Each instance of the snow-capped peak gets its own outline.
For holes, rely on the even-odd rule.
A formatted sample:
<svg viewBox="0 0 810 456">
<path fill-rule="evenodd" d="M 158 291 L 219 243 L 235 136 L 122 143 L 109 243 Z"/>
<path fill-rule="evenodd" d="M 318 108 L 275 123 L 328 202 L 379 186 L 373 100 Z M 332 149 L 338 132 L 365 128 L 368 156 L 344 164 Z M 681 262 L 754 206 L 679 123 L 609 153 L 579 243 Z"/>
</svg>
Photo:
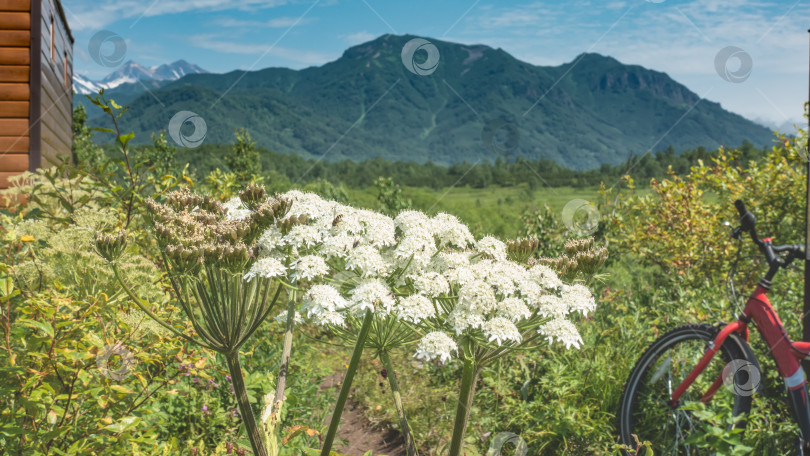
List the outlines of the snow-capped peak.
<svg viewBox="0 0 810 456">
<path fill-rule="evenodd" d="M 95 81 L 77 74 L 74 75 L 74 88 L 78 94 L 89 94 L 97 92 L 101 88 L 110 89 L 126 83 L 134 83 L 140 80 L 176 80 L 188 74 L 207 73 L 207 71 L 196 65 L 181 60 L 168 64 L 163 64 L 158 66 L 146 67 L 136 62 L 128 61 L 119 68 L 102 79 Z"/>
</svg>

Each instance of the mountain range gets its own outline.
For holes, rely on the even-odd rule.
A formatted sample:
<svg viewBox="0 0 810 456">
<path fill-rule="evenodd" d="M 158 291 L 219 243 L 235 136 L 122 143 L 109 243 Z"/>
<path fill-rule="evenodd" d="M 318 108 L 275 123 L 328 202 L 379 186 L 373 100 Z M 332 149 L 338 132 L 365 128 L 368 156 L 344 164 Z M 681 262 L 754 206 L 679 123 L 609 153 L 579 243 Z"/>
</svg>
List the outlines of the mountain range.
<svg viewBox="0 0 810 456">
<path fill-rule="evenodd" d="M 130 60 L 125 63 L 118 69 L 99 81 L 95 81 L 80 75 L 74 75 L 73 79 L 75 92 L 80 95 L 95 94 L 102 88 L 106 90 L 113 89 L 125 84 L 135 84 L 140 81 L 149 83 L 154 86 L 155 81 L 171 81 L 179 79 L 188 74 L 204 73 L 208 72 L 198 66 L 189 63 L 184 60 L 179 60 L 170 64 L 163 64 L 158 66 L 146 67 Z M 85 97 L 75 97 L 83 99 Z"/>
<path fill-rule="evenodd" d="M 381 158 L 446 164 L 522 156 L 532 159 L 546 158 L 573 169 L 589 169 L 625 161 L 630 156 L 672 147 L 677 151 L 702 147 L 737 146 L 747 139 L 759 147 L 772 143 L 773 135 L 769 129 L 724 109 L 717 103 L 705 100 L 664 73 L 619 62 L 615 58 L 587 52 L 560 66 L 537 66 L 519 60 L 503 50 L 483 45 L 467 45 L 431 39 L 414 42 L 416 36 L 387 35 L 347 49 L 340 58 L 324 65 L 297 70 L 278 68 L 212 74 L 185 62 L 139 71 L 144 68 L 134 62 L 97 84 L 113 84 L 106 96 L 130 107 L 121 120 L 122 128 L 136 133 L 136 142 L 149 142 L 150 132 L 167 129 L 171 118 L 179 111 L 193 111 L 206 121 L 206 143 L 232 143 L 235 128 L 246 127 L 258 145 L 274 151 L 327 160 Z M 109 126 L 109 121 L 96 109 L 88 109 L 91 126 Z M 405 45 L 424 50 L 403 57 Z M 194 130 L 190 123 L 184 126 L 184 135 Z M 87 104 L 85 97 L 76 96 L 76 103 Z"/>
</svg>

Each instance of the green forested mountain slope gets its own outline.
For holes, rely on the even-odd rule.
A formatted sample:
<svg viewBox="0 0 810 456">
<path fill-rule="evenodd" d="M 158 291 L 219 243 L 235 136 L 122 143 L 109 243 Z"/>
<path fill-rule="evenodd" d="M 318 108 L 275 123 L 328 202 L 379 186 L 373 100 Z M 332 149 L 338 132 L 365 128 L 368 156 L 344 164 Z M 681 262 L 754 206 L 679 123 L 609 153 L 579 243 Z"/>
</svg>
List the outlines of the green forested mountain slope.
<svg viewBox="0 0 810 456">
<path fill-rule="evenodd" d="M 677 151 L 698 147 L 737 146 L 746 138 L 758 146 L 770 144 L 772 135 L 768 129 L 722 108 L 719 104 L 704 100 L 665 74 L 596 54 L 582 54 L 569 63 L 555 67 L 538 67 L 516 59 L 505 51 L 481 45 L 472 46 L 427 39 L 439 49 L 440 61 L 434 73 L 422 77 L 407 70 L 401 59 L 402 47 L 415 36 L 386 35 L 346 50 L 341 58 L 321 66 L 297 70 L 270 68 L 252 72 L 235 71 L 224 74 L 193 74 L 140 94 L 108 92 L 111 98 L 121 97 L 131 107 L 123 119 L 123 129 L 134 131 L 139 142 L 149 141 L 149 132 L 166 129 L 173 114 L 186 109 L 205 118 L 207 129 L 206 143 L 231 143 L 235 128 L 247 127 L 259 146 L 283 153 L 292 153 L 331 161 L 348 158 L 358 160 L 380 156 L 392 160 L 432 161 L 438 163 L 473 162 L 505 155 L 504 148 L 497 145 L 508 137 L 509 128 L 498 129 L 495 136 L 496 147 L 487 147 L 481 137 L 486 124 L 498 118 L 510 123 L 518 134 L 515 148 L 508 153 L 534 159 L 547 158 L 574 169 L 596 168 L 603 163 L 616 164 L 651 150 L 662 150 L 671 144 Z M 96 113 L 90 124 L 101 125 L 108 121 Z"/>
</svg>

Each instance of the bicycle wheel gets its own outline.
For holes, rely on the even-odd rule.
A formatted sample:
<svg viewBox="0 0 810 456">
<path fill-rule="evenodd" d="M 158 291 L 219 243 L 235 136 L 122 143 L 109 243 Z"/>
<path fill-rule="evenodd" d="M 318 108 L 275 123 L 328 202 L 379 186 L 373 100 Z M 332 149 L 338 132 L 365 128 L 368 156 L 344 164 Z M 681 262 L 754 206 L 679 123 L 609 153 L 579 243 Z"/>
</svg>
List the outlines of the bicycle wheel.
<svg viewBox="0 0 810 456">
<path fill-rule="evenodd" d="M 619 412 L 617 417 L 621 443 L 637 451 L 638 456 L 644 456 L 647 452 L 643 444 L 639 449 L 635 442 L 649 442 L 649 447 L 655 455 L 708 455 L 713 453 L 687 441 L 690 436 L 702 432 L 703 423 L 690 412 L 680 407 L 674 409 L 669 405 L 672 392 L 697 364 L 718 332 L 717 328 L 703 324 L 694 324 L 678 327 L 668 332 L 653 343 L 643 354 L 631 372 L 621 398 Z M 732 366 L 743 364 L 747 358 L 745 343 L 733 334 L 724 343 L 717 355 L 681 398 L 681 404 L 699 400 L 723 371 L 724 367 L 733 360 L 740 360 Z M 733 415 L 747 414 L 751 406 L 751 394 L 735 392 L 735 388 L 721 386 L 707 406 L 708 411 L 727 414 L 730 409 Z M 745 383 L 749 374 L 746 370 L 741 379 L 735 376 L 735 382 Z M 745 420 L 738 422 L 733 426 L 744 429 Z"/>
</svg>

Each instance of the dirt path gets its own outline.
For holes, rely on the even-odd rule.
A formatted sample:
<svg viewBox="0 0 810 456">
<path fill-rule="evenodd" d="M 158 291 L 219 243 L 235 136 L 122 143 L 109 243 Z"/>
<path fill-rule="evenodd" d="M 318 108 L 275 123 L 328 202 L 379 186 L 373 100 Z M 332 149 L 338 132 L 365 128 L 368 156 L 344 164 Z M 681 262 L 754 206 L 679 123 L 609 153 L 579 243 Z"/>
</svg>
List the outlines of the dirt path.
<svg viewBox="0 0 810 456">
<path fill-rule="evenodd" d="M 338 432 L 338 439 L 347 445 L 336 445 L 335 450 L 341 453 L 353 456 L 362 456 L 371 449 L 373 456 L 383 455 L 390 456 L 406 456 L 402 436 L 398 431 L 387 426 L 383 428 L 375 427 L 368 421 L 363 412 L 362 406 L 349 399 L 341 416 L 341 422 Z M 321 385 L 321 389 L 334 389 L 337 394 L 338 386 L 343 377 L 342 373 L 329 376 Z M 326 418 L 326 424 L 331 419 L 331 415 Z"/>
</svg>

